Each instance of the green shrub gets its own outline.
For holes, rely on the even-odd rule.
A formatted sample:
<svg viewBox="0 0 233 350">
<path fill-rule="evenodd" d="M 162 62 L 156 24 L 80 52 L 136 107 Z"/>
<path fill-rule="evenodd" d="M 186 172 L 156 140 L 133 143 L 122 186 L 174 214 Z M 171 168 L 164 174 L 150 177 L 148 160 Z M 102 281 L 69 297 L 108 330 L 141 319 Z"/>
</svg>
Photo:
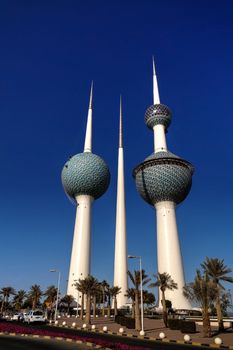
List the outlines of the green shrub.
<svg viewBox="0 0 233 350">
<path fill-rule="evenodd" d="M 168 319 L 168 327 L 172 330 L 181 330 L 181 325 L 183 321 L 184 320 L 176 319 Z"/>
<path fill-rule="evenodd" d="M 196 323 L 193 321 L 182 321 L 181 326 L 181 332 L 184 333 L 196 333 Z"/>
</svg>

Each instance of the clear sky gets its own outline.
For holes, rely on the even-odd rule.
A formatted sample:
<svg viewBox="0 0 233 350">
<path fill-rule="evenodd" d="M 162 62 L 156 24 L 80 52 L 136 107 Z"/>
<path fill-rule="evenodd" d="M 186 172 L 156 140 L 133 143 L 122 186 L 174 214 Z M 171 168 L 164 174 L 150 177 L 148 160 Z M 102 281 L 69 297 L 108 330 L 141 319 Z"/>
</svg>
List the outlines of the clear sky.
<svg viewBox="0 0 233 350">
<path fill-rule="evenodd" d="M 195 167 L 192 189 L 188 197 L 177 209 L 177 217 L 185 270 L 186 280 L 191 282 L 196 269 L 206 256 L 224 258 L 227 265 L 233 268 L 233 149 L 232 145 L 233 111 L 232 89 L 233 75 L 232 65 L 233 59 L 233 3 L 229 0 L 217 1 L 197 0 L 119 1 L 0 0 L 0 149 L 1 168 L 0 177 L 0 287 L 11 286 L 28 290 L 32 284 L 40 284 L 43 289 L 57 281 L 57 276 L 48 272 L 49 268 L 59 268 L 62 273 L 62 291 L 65 292 L 72 243 L 75 209 L 64 193 L 60 178 L 61 170 L 68 157 L 83 150 L 90 85 L 94 79 L 93 124 L 93 151 L 103 157 L 110 167 L 111 182 L 108 192 L 93 204 L 92 237 L 92 274 L 101 280 L 106 278 L 111 284 L 113 275 L 119 99 L 122 93 L 123 104 L 128 252 L 142 256 L 144 269 L 150 275 L 156 272 L 156 244 L 155 211 L 137 195 L 131 170 L 153 151 L 153 134 L 144 123 L 144 114 L 147 107 L 152 104 L 152 55 L 155 55 L 161 102 L 168 105 L 173 113 L 173 119 L 167 135 L 168 150 L 190 161 Z M 138 269 L 138 261 L 129 260 L 129 269 Z"/>
</svg>

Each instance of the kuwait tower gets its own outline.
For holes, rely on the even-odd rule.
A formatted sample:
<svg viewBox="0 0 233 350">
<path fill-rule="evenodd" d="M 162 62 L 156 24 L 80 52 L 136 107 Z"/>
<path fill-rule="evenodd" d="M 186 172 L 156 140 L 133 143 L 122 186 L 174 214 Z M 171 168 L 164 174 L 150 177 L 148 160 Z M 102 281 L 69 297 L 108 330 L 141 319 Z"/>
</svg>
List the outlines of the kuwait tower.
<svg viewBox="0 0 233 350">
<path fill-rule="evenodd" d="M 67 294 L 72 295 L 78 302 L 79 296 L 74 284 L 76 280 L 85 278 L 90 272 L 90 258 L 91 236 L 91 210 L 92 202 L 102 196 L 106 191 L 109 185 L 110 179 L 110 175 L 108 167 L 104 160 L 100 157 L 92 152 L 92 104 L 93 86 L 91 86 L 90 100 L 88 112 L 84 151 L 73 156 L 66 162 L 62 171 L 62 184 L 67 195 L 74 201 L 77 206 L 73 240 L 69 274 L 68 281 Z"/>
<path fill-rule="evenodd" d="M 127 272 L 128 268 L 127 261 L 127 251 L 126 228 L 125 198 L 124 179 L 124 151 L 123 146 L 122 123 L 122 110 L 121 99 L 120 101 L 120 111 L 119 134 L 118 161 L 118 168 L 117 191 L 116 216 L 115 244 L 115 250 L 114 273 L 114 286 L 117 286 L 121 288 L 120 292 L 117 296 L 117 304 L 119 308 L 120 308 L 126 305 L 128 299 L 125 295 L 128 288 Z"/>
<path fill-rule="evenodd" d="M 166 298 L 172 302 L 173 308 L 190 308 L 190 304 L 183 295 L 182 290 L 185 283 L 181 253 L 176 218 L 176 206 L 184 200 L 190 191 L 192 183 L 193 167 L 189 162 L 179 157 L 172 153 L 167 149 L 166 138 L 165 134 L 171 122 L 171 113 L 169 109 L 166 105 L 160 103 L 160 100 L 154 62 L 153 63 L 153 105 L 148 108 L 145 114 L 145 122 L 149 129 L 153 130 L 154 136 L 154 152 L 133 170 L 133 176 L 135 177 L 137 190 L 144 200 L 156 209 L 157 233 L 157 264 L 159 273 L 168 273 L 178 285 L 178 289 L 172 291 L 166 290 Z M 159 303 L 161 306 L 161 295 L 159 295 Z"/>
</svg>

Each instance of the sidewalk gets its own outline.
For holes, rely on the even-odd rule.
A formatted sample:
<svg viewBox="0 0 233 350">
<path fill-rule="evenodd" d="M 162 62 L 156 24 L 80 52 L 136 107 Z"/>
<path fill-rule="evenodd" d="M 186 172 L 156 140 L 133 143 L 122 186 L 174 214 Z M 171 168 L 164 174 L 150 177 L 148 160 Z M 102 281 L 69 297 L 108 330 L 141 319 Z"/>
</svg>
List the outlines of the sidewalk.
<svg viewBox="0 0 233 350">
<path fill-rule="evenodd" d="M 170 330 L 169 328 L 165 328 L 164 324 L 162 320 L 155 320 L 144 318 L 144 324 L 145 336 L 155 338 L 159 338 L 159 334 L 162 332 L 165 333 L 167 339 L 172 340 L 184 340 L 184 334 L 177 330 Z M 224 346 L 233 346 L 233 330 L 229 329 L 224 333 L 216 334 L 217 329 L 213 326 L 212 329 L 213 333 L 215 333 L 211 338 L 203 338 L 202 327 L 203 326 L 197 325 L 197 332 L 194 334 L 189 334 L 192 342 L 195 342 L 205 344 L 214 344 L 215 337 L 221 337 Z M 98 330 L 103 330 L 104 325 L 108 327 L 108 331 L 118 333 L 120 328 L 122 326 L 114 322 L 114 318 L 100 317 L 95 319 L 91 318 L 91 324 L 94 324 Z M 62 322 L 65 321 L 67 326 L 72 327 L 72 323 L 75 322 L 77 327 L 81 327 L 85 322 L 74 316 L 70 317 L 71 318 L 65 317 L 58 318 L 59 325 L 62 325 Z M 128 329 L 123 326 L 125 333 L 139 336 L 139 332 L 133 329 Z M 92 327 L 90 325 L 89 329 Z"/>
</svg>

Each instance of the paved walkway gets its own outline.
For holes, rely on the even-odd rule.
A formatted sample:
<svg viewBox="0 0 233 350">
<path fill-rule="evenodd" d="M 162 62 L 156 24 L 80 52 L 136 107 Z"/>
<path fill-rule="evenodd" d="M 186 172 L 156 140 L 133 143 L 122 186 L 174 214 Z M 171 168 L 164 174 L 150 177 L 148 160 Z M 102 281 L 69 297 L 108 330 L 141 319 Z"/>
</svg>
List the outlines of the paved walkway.
<svg viewBox="0 0 233 350">
<path fill-rule="evenodd" d="M 165 327 L 162 320 L 155 320 L 144 318 L 144 327 L 146 336 L 155 338 L 159 338 L 159 334 L 162 332 L 165 333 L 167 339 L 172 340 L 183 340 L 184 334 L 177 330 L 171 330 Z M 212 327 L 213 335 L 211 338 L 203 338 L 202 326 L 197 325 L 197 332 L 194 334 L 190 334 L 191 341 L 206 344 L 214 344 L 214 337 L 220 337 L 223 341 L 223 345 L 228 346 L 233 346 L 233 329 L 228 329 L 223 333 L 217 334 L 217 329 L 214 327 Z M 95 319 L 91 318 L 91 324 L 94 324 L 98 330 L 102 330 L 104 326 L 108 326 L 108 331 L 116 332 L 117 333 L 122 326 L 114 322 L 114 318 L 100 317 Z M 77 327 L 81 327 L 85 322 L 74 316 L 69 318 L 65 317 L 57 318 L 60 326 L 64 320 L 68 326 L 72 326 L 72 323 L 75 322 Z M 139 335 L 139 332 L 135 330 L 123 327 L 126 333 L 130 334 Z M 89 329 L 92 327 L 90 325 Z"/>
</svg>

